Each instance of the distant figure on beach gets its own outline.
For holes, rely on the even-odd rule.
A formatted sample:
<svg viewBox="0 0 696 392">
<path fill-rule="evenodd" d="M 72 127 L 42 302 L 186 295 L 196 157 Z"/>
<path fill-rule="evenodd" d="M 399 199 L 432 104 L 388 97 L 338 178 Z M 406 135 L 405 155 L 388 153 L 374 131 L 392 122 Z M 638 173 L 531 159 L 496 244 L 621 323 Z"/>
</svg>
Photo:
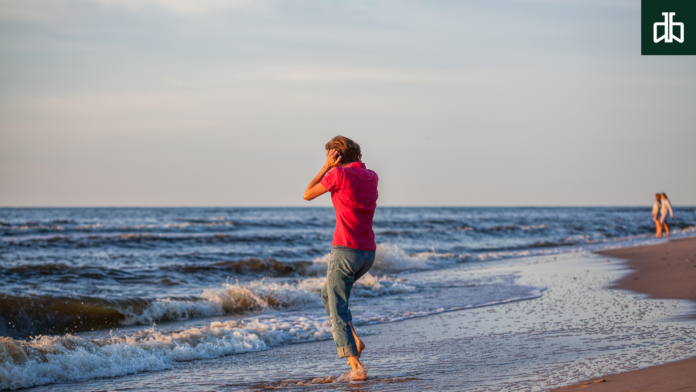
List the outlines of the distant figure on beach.
<svg viewBox="0 0 696 392">
<path fill-rule="evenodd" d="M 660 222 L 659 216 L 661 208 L 661 194 L 656 192 L 655 197 L 655 203 L 653 204 L 652 213 L 653 220 L 655 224 L 656 228 L 656 237 L 662 237 L 662 225 Z"/>
<path fill-rule="evenodd" d="M 370 270 L 375 260 L 376 246 L 373 229 L 373 220 L 378 194 L 378 176 L 374 171 L 368 170 L 362 161 L 360 146 L 350 139 L 343 136 L 336 136 L 325 145 L 326 153 L 326 162 L 305 190 L 303 198 L 309 201 L 327 192 L 331 192 L 331 197 L 335 210 L 336 222 L 326 281 L 321 292 L 322 300 L 330 320 L 332 334 L 336 345 L 339 358 L 347 357 L 348 363 L 354 373 L 353 379 L 365 379 L 364 366 L 358 361 L 365 345 L 356 334 L 349 308 L 349 300 L 353 284 Z"/>
<path fill-rule="evenodd" d="M 669 228 L 667 224 L 668 218 L 667 214 L 669 213 L 671 219 L 673 217 L 673 213 L 671 205 L 665 193 L 661 193 L 661 197 L 660 204 L 661 204 L 660 211 L 661 211 L 660 222 L 662 230 L 666 233 L 669 238 L 670 235 Z"/>
</svg>

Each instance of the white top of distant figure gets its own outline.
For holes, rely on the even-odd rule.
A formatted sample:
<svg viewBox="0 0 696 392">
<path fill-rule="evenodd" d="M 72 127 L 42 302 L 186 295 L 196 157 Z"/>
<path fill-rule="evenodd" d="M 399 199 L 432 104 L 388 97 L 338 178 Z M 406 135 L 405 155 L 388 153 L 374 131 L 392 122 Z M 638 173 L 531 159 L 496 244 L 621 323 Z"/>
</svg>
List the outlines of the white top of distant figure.
<svg viewBox="0 0 696 392">
<path fill-rule="evenodd" d="M 671 218 L 672 217 L 673 219 L 673 213 L 671 205 L 667 197 L 663 194 L 662 197 L 660 205 L 660 210 L 661 216 L 666 216 L 667 212 L 669 212 Z"/>
</svg>

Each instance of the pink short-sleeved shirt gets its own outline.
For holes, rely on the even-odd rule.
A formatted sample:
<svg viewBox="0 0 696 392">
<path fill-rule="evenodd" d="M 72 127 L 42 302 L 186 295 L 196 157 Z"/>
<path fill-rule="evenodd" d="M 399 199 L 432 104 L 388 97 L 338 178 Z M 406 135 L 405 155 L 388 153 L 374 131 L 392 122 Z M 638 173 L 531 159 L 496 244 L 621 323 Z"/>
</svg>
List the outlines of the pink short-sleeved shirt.
<svg viewBox="0 0 696 392">
<path fill-rule="evenodd" d="M 378 183 L 378 176 L 374 171 L 366 169 L 365 164 L 360 162 L 354 162 L 342 167 L 337 167 L 325 175 L 320 183 L 331 193 L 331 197 L 336 213 L 336 224 L 332 246 L 340 245 L 355 249 L 372 251 L 376 249 L 374 234 L 372 227 L 374 214 L 378 197 L 377 187 Z"/>
</svg>

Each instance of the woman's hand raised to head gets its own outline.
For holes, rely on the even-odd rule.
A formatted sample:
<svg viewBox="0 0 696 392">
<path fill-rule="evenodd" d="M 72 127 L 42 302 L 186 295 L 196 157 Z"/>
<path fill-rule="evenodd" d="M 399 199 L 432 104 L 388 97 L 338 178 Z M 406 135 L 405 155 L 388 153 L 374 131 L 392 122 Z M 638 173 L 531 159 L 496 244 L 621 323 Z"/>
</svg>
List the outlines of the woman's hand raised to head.
<svg viewBox="0 0 696 392">
<path fill-rule="evenodd" d="M 319 172 L 309 184 L 303 195 L 304 200 L 311 200 L 327 192 L 327 190 L 320 182 L 329 170 L 341 164 L 341 156 L 338 150 L 331 149 L 326 152 L 327 159 L 324 165 Z"/>
<path fill-rule="evenodd" d="M 326 162 L 324 166 L 325 168 L 329 169 L 333 168 L 337 166 L 341 163 L 342 156 L 340 154 L 338 150 L 332 149 L 331 150 L 327 150 L 327 154 L 326 152 L 327 157 Z"/>
</svg>

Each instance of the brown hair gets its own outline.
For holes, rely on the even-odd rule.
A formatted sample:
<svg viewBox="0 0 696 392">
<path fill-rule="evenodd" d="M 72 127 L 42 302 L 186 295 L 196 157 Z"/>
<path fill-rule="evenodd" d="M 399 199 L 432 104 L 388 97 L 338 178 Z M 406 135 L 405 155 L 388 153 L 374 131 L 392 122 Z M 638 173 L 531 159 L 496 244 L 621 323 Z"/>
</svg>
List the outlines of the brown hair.
<svg viewBox="0 0 696 392">
<path fill-rule="evenodd" d="M 342 158 L 340 163 L 345 164 L 360 161 L 361 152 L 360 147 L 357 143 L 346 137 L 339 135 L 330 140 L 325 146 L 326 150 L 330 150 L 333 149 L 338 150 Z"/>
</svg>

